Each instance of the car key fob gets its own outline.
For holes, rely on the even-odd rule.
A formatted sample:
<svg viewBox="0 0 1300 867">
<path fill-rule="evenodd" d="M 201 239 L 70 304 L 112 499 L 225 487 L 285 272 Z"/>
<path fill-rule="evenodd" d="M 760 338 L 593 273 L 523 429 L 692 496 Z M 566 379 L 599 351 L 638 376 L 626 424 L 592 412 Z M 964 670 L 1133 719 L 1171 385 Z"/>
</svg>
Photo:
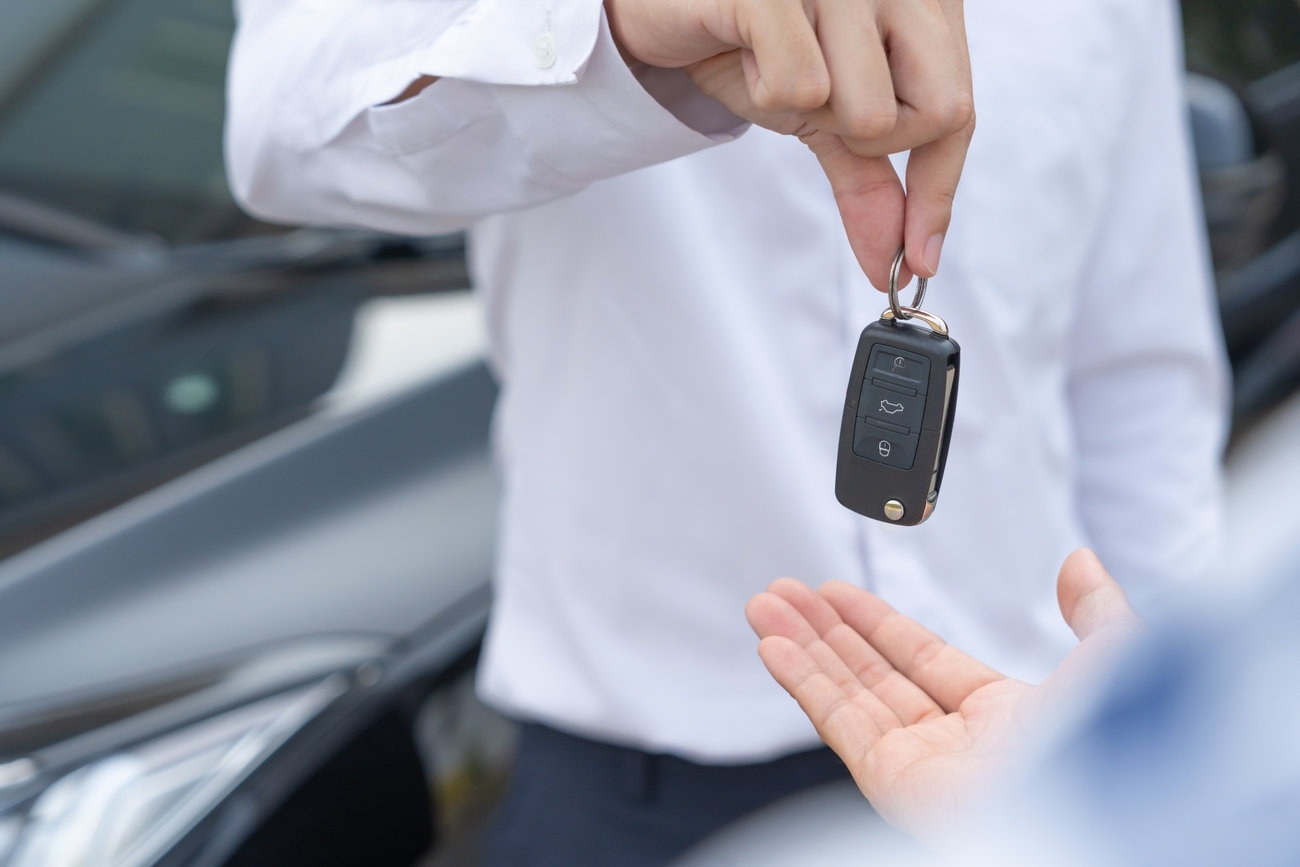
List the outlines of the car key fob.
<svg viewBox="0 0 1300 867">
<path fill-rule="evenodd" d="M 925 289 L 922 281 L 912 307 L 898 307 L 896 290 L 891 293 L 891 308 L 862 331 L 854 360 L 842 418 L 835 489 L 838 501 L 853 511 L 881 521 L 910 526 L 924 522 L 934 510 L 943 476 L 955 412 L 961 349 L 950 336 L 943 320 L 918 308 Z M 908 320 L 918 320 L 930 327 L 921 327 Z M 891 289 L 896 285 L 896 276 L 891 275 Z"/>
</svg>

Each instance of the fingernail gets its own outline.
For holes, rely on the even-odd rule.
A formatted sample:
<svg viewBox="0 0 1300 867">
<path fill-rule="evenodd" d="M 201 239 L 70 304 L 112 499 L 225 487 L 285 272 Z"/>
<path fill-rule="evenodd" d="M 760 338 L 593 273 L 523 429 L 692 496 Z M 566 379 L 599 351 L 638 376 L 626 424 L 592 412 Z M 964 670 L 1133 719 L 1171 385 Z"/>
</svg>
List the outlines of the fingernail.
<svg viewBox="0 0 1300 867">
<path fill-rule="evenodd" d="M 923 252 L 923 259 L 925 263 L 930 270 L 932 275 L 937 272 L 944 239 L 944 235 L 940 233 L 931 236 L 926 243 Z"/>
</svg>

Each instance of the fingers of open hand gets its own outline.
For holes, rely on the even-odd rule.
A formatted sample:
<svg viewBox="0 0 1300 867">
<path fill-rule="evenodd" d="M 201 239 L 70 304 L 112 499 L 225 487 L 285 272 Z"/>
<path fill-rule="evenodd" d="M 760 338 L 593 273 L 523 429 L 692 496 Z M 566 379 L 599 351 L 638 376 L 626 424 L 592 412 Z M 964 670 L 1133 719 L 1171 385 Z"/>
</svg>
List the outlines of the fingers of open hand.
<svg viewBox="0 0 1300 867">
<path fill-rule="evenodd" d="M 823 669 L 853 698 L 864 689 L 881 702 L 888 711 L 888 717 L 877 717 L 878 724 L 885 730 L 899 724 L 910 725 L 943 712 L 930 697 L 904 677 L 850 626 L 844 622 L 827 600 L 801 583 L 790 579 L 781 579 L 770 585 L 768 592 L 785 600 L 807 625 L 800 637 L 790 636 L 804 645 L 815 660 L 821 661 L 826 649 L 831 657 L 824 662 Z"/>
<path fill-rule="evenodd" d="M 790 579 L 784 579 L 773 586 L 783 592 L 776 592 L 772 589 L 751 599 L 746 611 L 749 621 L 761 638 L 779 636 L 790 639 L 800 646 L 820 672 L 830 679 L 848 700 L 856 697 L 864 690 L 846 664 L 824 640 L 821 633 L 808 619 L 801 609 L 817 606 L 816 594 L 805 585 Z M 835 617 L 833 610 L 829 610 L 830 617 Z M 790 599 L 799 600 L 797 605 Z"/>
<path fill-rule="evenodd" d="M 881 736 L 881 730 L 873 715 L 863 703 L 851 700 L 840 687 L 799 643 L 785 636 L 773 635 L 762 638 L 759 645 L 759 655 L 773 677 L 797 702 L 813 724 L 825 743 L 853 769 Z"/>
<path fill-rule="evenodd" d="M 814 610 L 820 603 L 826 610 L 813 613 L 833 633 L 833 624 L 823 619 L 826 614 L 838 621 L 832 610 L 818 599 L 816 593 L 801 583 L 790 579 L 783 579 L 767 592 L 753 598 L 745 610 L 751 624 L 763 640 L 773 637 L 788 639 L 799 646 L 804 656 L 797 657 L 781 656 L 788 663 L 793 659 L 801 660 L 800 667 L 779 671 L 770 664 L 767 656 L 762 657 L 775 678 L 804 706 L 797 689 L 809 690 L 823 702 L 829 694 L 827 685 L 833 685 L 836 695 L 844 701 L 855 705 L 861 713 L 871 720 L 875 730 L 881 732 L 898 727 L 902 722 L 888 705 L 860 682 L 837 649 L 804 615 L 803 610 Z M 820 677 L 811 685 L 802 684 L 814 672 Z M 837 642 L 841 647 L 845 643 L 841 637 Z M 792 673 L 799 676 L 791 680 Z M 847 631 L 841 622 L 840 629 Z"/>
<path fill-rule="evenodd" d="M 1058 599 L 1062 613 L 1075 634 L 1081 641 L 1101 629 L 1111 627 L 1130 629 L 1139 628 L 1140 622 L 1130 605 L 1123 590 L 1111 576 L 1091 550 L 1079 549 L 1068 556 L 1062 567 L 1058 581 Z"/>
<path fill-rule="evenodd" d="M 818 591 L 835 609 L 843 620 L 867 641 L 887 661 L 908 680 L 928 695 L 946 712 L 956 711 L 967 697 L 982 686 L 1005 679 L 1003 675 L 948 644 L 914 621 L 900 614 L 878 597 L 843 582 L 829 582 Z"/>
</svg>

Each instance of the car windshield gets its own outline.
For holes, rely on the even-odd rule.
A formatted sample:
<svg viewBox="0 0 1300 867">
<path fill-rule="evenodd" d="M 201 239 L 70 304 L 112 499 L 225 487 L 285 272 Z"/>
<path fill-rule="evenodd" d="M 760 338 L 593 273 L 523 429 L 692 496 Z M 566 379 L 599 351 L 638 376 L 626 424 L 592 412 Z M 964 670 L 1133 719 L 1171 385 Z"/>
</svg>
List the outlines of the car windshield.
<svg viewBox="0 0 1300 867">
<path fill-rule="evenodd" d="M 231 0 L 5 0 L 0 40 L 0 189 L 122 231 L 154 235 L 174 244 L 239 237 L 270 230 L 240 212 L 231 199 L 224 174 L 221 145 L 227 52 L 234 25 Z"/>
</svg>

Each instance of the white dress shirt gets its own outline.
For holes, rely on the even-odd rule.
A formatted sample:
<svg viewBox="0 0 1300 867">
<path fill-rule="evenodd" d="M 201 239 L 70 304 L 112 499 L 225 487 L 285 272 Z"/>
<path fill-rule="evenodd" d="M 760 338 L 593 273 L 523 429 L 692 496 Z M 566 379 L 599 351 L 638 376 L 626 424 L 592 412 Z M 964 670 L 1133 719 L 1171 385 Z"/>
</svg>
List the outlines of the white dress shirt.
<svg viewBox="0 0 1300 867">
<path fill-rule="evenodd" d="M 1041 677 L 1073 643 L 1057 611 L 1053 582 L 1066 552 L 1092 544 L 1143 610 L 1206 567 L 1219 539 L 1219 454 L 1224 433 L 1225 378 L 1183 114 L 1176 14 L 1171 0 L 981 0 L 967 7 L 979 121 L 939 272 L 927 299 L 963 348 L 959 407 L 943 488 L 933 518 L 918 528 L 887 527 L 844 510 L 832 494 L 840 415 L 857 333 L 886 306 L 854 263 L 825 176 L 800 141 L 745 127 L 676 72 L 629 71 L 612 44 L 599 0 L 241 0 L 230 82 L 228 157 L 234 191 L 252 212 L 276 221 L 360 224 L 414 234 L 470 227 L 471 267 L 487 311 L 493 363 L 503 382 L 494 439 L 505 482 L 495 605 L 479 682 L 483 695 L 507 711 L 593 737 L 715 762 L 754 761 L 816 743 L 811 726 L 758 662 L 744 602 L 778 576 L 847 580 L 869 587 L 955 644 L 1019 677 Z M 423 74 L 442 77 L 414 99 L 383 105 Z"/>
</svg>

